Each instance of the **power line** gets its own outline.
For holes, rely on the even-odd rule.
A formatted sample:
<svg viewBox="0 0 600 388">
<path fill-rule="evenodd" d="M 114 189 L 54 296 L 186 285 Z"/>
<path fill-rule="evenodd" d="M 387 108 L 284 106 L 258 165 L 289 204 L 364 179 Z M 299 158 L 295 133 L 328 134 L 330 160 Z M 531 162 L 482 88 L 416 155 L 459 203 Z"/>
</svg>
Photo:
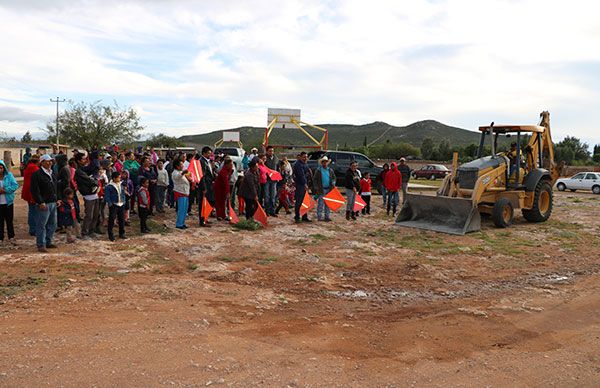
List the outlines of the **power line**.
<svg viewBox="0 0 600 388">
<path fill-rule="evenodd" d="M 56 104 L 56 139 L 57 147 L 61 146 L 60 145 L 59 136 L 59 103 L 67 101 L 64 99 L 59 99 L 58 95 L 55 100 L 51 99 L 50 100 L 51 102 L 55 102 Z"/>
</svg>

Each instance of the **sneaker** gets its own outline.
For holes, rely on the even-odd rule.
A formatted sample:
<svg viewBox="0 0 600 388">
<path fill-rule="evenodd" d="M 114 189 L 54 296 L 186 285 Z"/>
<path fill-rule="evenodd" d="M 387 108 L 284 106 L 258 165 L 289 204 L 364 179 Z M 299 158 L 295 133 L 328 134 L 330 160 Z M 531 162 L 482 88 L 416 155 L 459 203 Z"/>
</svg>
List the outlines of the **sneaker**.
<svg viewBox="0 0 600 388">
<path fill-rule="evenodd" d="M 308 223 L 312 223 L 312 220 L 311 220 L 307 218 L 306 219 L 302 219 L 302 222 Z"/>
<path fill-rule="evenodd" d="M 294 219 L 294 222 L 298 224 L 302 222 L 302 220 L 298 219 Z"/>
<path fill-rule="evenodd" d="M 51 243 L 50 244 L 46 244 L 46 248 L 50 249 L 54 249 L 58 247 L 55 244 Z"/>
<path fill-rule="evenodd" d="M 272 217 L 278 218 L 278 214 L 276 213 L 271 214 Z"/>
<path fill-rule="evenodd" d="M 177 230 L 178 229 L 184 230 L 188 228 L 184 225 L 185 226 L 176 226 Z"/>
<path fill-rule="evenodd" d="M 112 242 L 116 241 L 115 240 L 115 237 L 113 236 L 109 236 L 109 240 Z"/>
<path fill-rule="evenodd" d="M 127 240 L 128 238 L 124 235 L 119 235 L 119 239 Z"/>
</svg>

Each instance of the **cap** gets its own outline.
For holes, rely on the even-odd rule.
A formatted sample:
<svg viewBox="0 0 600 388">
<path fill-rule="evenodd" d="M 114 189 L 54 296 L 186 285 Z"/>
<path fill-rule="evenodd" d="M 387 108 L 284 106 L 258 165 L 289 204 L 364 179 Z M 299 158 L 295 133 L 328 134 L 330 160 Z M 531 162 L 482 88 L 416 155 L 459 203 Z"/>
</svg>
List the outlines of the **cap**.
<svg viewBox="0 0 600 388">
<path fill-rule="evenodd" d="M 404 162 L 407 160 L 404 158 L 400 158 L 400 162 Z"/>
<path fill-rule="evenodd" d="M 52 161 L 54 159 L 51 155 L 47 154 L 45 154 L 41 156 L 40 161 Z"/>
</svg>

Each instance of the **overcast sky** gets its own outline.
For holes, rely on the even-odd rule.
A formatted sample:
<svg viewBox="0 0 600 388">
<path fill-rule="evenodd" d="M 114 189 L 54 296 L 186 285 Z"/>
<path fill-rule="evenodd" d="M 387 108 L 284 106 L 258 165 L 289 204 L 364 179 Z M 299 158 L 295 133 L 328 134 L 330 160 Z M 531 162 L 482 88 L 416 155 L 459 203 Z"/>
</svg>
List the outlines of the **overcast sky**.
<svg viewBox="0 0 600 388">
<path fill-rule="evenodd" d="M 600 105 L 600 8 L 595 1 L 529 1 L 501 0 L 489 1 L 419 0 L 245 1 L 111 0 L 93 1 L 0 0 L 0 130 L 19 137 L 28 129 L 38 133 L 55 113 L 55 107 L 48 99 L 57 96 L 75 101 L 117 103 L 138 109 L 147 133 L 192 134 L 245 125 L 266 126 L 266 107 L 301 108 L 303 120 L 314 123 L 347 123 L 362 124 L 378 120 L 404 126 L 418 120 L 431 119 L 472 130 L 488 122 L 529 124 L 538 122 L 539 111 L 550 110 L 555 140 L 571 134 L 591 143 L 600 143 L 597 112 Z"/>
</svg>

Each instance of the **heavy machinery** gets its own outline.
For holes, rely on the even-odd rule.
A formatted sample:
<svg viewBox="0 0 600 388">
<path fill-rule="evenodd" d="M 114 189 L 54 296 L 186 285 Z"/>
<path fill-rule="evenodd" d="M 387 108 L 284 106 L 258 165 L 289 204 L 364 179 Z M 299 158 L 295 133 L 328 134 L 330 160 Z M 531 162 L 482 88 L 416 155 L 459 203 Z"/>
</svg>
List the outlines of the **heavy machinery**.
<svg viewBox="0 0 600 388">
<path fill-rule="evenodd" d="M 531 222 L 544 222 L 551 216 L 553 205 L 553 196 L 552 187 L 560 175 L 561 167 L 554 162 L 554 151 L 550 130 L 549 113 L 545 111 L 540 114 L 541 120 L 539 125 L 493 125 L 479 127 L 481 135 L 477 159 L 458 167 L 458 158 L 455 154 L 452 172 L 445 179 L 436 196 L 409 194 L 396 220 L 399 225 L 462 235 L 466 233 L 481 230 L 481 214 L 489 214 L 497 227 L 505 228 L 512 224 L 515 209 L 521 209 L 524 218 Z M 500 136 L 515 137 L 511 142 L 517 144 L 508 152 L 498 152 L 498 140 Z M 483 156 L 487 138 L 491 141 L 491 156 Z M 523 136 L 530 136 L 527 145 L 522 149 Z"/>
</svg>

